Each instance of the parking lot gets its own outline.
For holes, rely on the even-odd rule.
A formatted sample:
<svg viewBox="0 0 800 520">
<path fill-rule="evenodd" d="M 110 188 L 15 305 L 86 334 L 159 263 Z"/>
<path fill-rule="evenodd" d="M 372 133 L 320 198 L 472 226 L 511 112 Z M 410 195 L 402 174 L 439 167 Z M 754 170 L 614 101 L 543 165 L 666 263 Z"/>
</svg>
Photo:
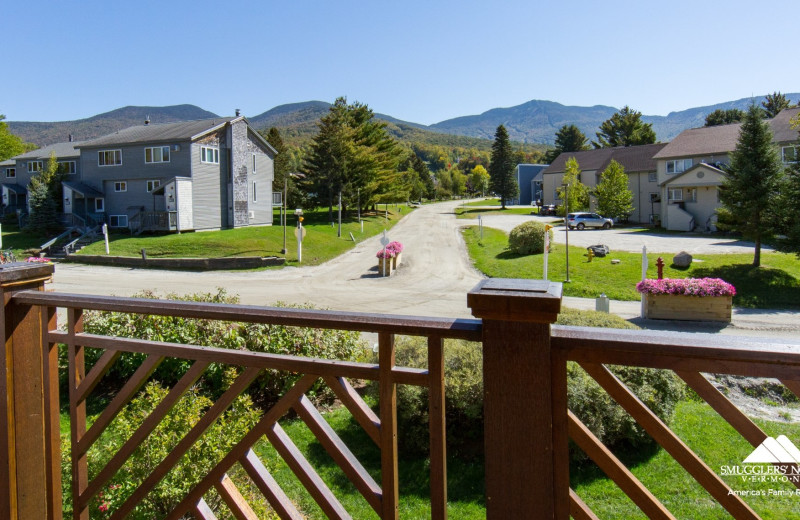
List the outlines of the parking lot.
<svg viewBox="0 0 800 520">
<path fill-rule="evenodd" d="M 613 251 L 641 252 L 643 246 L 647 246 L 649 252 L 674 254 L 683 251 L 693 254 L 734 253 L 753 253 L 753 243 L 729 238 L 691 233 L 659 233 L 637 227 L 617 227 L 607 230 L 597 229 L 569 230 L 569 242 L 571 246 L 586 247 L 597 244 L 606 244 Z M 487 215 L 482 217 L 483 225 L 508 232 L 519 224 L 532 219 L 547 223 L 560 222 L 561 218 L 520 215 Z M 554 240 L 558 243 L 565 243 L 567 238 L 565 227 L 561 225 L 554 228 Z M 766 247 L 762 247 L 763 250 L 771 250 Z M 477 219 L 472 223 L 477 226 Z M 470 221 L 464 221 L 467 226 Z"/>
</svg>

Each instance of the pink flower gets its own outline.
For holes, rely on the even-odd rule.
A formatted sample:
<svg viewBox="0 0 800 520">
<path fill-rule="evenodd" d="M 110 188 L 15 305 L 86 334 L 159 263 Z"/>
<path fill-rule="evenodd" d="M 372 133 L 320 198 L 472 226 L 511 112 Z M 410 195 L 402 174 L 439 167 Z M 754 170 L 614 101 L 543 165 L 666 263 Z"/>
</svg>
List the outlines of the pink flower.
<svg viewBox="0 0 800 520">
<path fill-rule="evenodd" d="M 736 293 L 735 287 L 721 279 L 715 278 L 690 278 L 688 279 L 647 279 L 638 283 L 636 286 L 637 291 L 644 294 L 664 294 L 697 296 L 734 296 Z"/>
</svg>

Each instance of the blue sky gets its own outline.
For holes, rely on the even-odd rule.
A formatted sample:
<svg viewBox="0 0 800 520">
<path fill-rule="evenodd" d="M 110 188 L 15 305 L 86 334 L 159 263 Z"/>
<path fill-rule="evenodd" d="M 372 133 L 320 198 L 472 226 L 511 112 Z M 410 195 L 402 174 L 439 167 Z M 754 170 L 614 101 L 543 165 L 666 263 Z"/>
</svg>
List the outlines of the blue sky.
<svg viewBox="0 0 800 520">
<path fill-rule="evenodd" d="M 2 58 L 4 78 L 0 85 L 0 111 L 11 121 L 54 121 L 79 119 L 127 105 L 166 105 L 191 103 L 221 115 L 231 115 L 236 107 L 251 117 L 280 104 L 312 100 L 332 101 L 340 94 L 397 118 L 425 124 L 542 98 L 568 105 L 629 105 L 649 116 L 772 92 L 800 92 L 800 74 L 796 0 L 775 0 L 763 3 L 742 0 L 606 1 L 435 1 L 239 1 L 26 1 L 2 0 Z"/>
</svg>

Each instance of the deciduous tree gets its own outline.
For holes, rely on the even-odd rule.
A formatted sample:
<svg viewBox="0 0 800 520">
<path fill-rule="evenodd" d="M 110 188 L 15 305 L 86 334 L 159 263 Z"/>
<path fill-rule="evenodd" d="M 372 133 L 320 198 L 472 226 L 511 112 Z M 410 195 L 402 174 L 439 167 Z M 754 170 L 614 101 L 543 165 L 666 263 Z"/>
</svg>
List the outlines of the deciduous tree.
<svg viewBox="0 0 800 520">
<path fill-rule="evenodd" d="M 656 143 L 656 135 L 650 123 L 645 123 L 641 120 L 642 114 L 626 106 L 600 125 L 600 131 L 596 133 L 597 141 L 593 141 L 592 145 L 596 148 L 604 148 L 622 146 L 630 146 Z"/>
<path fill-rule="evenodd" d="M 598 212 L 604 216 L 610 218 L 625 218 L 633 212 L 633 194 L 628 186 L 628 177 L 625 172 L 623 166 L 615 160 L 612 160 L 609 165 L 601 174 L 600 182 L 595 189 L 595 193 L 597 200 Z"/>
<path fill-rule="evenodd" d="M 21 138 L 11 133 L 9 129 L 8 124 L 4 122 L 5 115 L 0 114 L 0 162 L 25 152 L 28 148 Z"/>
<path fill-rule="evenodd" d="M 514 169 L 513 154 L 508 134 L 504 126 L 501 125 L 496 129 L 495 140 L 492 146 L 492 151 L 489 169 L 491 190 L 499 196 L 501 200 L 502 209 L 506 209 L 506 200 L 514 199 L 519 193 L 519 187 L 514 176 Z"/>
<path fill-rule="evenodd" d="M 488 171 L 481 165 L 476 165 L 472 170 L 470 174 L 469 184 L 474 192 L 479 193 L 483 196 L 489 188 L 490 178 Z"/>
<path fill-rule="evenodd" d="M 772 143 L 772 134 L 767 124 L 763 119 L 761 110 L 754 103 L 750 107 L 742 124 L 737 145 L 731 156 L 731 161 L 720 189 L 720 199 L 722 206 L 720 213 L 720 221 L 730 226 L 755 242 L 753 266 L 760 266 L 762 241 L 775 233 L 775 212 L 779 186 L 782 180 L 782 167 L 777 150 Z"/>
<path fill-rule="evenodd" d="M 587 138 L 579 128 L 572 124 L 561 126 L 555 135 L 555 147 L 545 155 L 545 162 L 552 163 L 562 152 L 570 152 L 581 151 L 590 149 Z"/>
<path fill-rule="evenodd" d="M 559 214 L 565 217 L 567 208 L 571 212 L 582 211 L 588 208 L 589 204 L 589 188 L 580 181 L 580 175 L 581 171 L 578 162 L 574 157 L 570 157 L 566 162 L 564 175 L 562 179 L 562 185 L 557 188 L 558 198 L 567 203 L 559 208 Z M 568 189 L 565 189 L 564 185 L 568 185 Z"/>
</svg>

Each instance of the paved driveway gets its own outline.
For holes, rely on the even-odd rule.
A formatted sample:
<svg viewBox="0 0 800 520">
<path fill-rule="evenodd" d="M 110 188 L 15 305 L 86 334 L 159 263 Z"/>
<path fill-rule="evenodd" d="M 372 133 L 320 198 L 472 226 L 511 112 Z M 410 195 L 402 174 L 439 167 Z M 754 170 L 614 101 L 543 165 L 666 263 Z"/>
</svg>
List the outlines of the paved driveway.
<svg viewBox="0 0 800 520">
<path fill-rule="evenodd" d="M 569 230 L 569 239 L 570 245 L 585 247 L 596 244 L 606 244 L 613 251 L 641 252 L 642 247 L 646 245 L 649 252 L 674 254 L 684 250 L 691 254 L 732 253 L 753 253 L 753 243 L 729 238 L 703 236 L 691 233 L 671 234 L 659 234 L 639 229 L 614 228 L 607 230 L 597 229 Z M 483 225 L 508 232 L 519 224 L 529 220 L 536 220 L 547 223 L 561 220 L 550 217 L 544 217 L 521 215 L 488 215 L 482 217 Z M 554 240 L 558 243 L 566 243 L 566 227 L 560 226 L 554 229 Z M 464 220 L 465 225 L 477 225 L 477 220 Z M 762 250 L 770 250 L 765 246 Z"/>
</svg>

